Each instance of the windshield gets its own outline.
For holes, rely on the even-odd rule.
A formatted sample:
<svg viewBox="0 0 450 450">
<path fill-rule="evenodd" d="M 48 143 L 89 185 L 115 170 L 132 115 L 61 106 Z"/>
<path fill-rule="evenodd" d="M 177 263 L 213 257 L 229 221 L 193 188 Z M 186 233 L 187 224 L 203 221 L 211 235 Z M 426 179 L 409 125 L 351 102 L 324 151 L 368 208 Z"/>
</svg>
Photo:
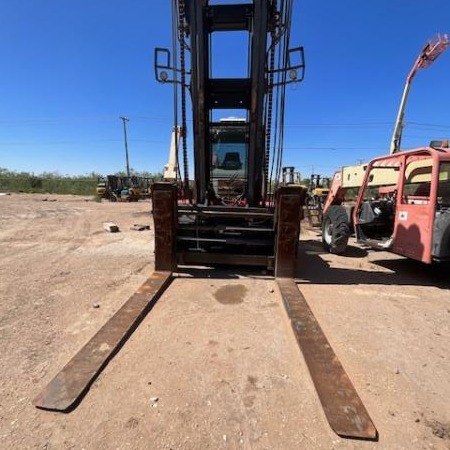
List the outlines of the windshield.
<svg viewBox="0 0 450 450">
<path fill-rule="evenodd" d="M 212 178 L 220 178 L 224 177 L 228 178 L 233 177 L 245 178 L 246 174 L 247 150 L 247 144 L 243 143 L 223 143 L 219 142 L 212 145 L 211 163 L 211 174 Z"/>
<path fill-rule="evenodd" d="M 210 177 L 213 189 L 216 195 L 225 201 L 236 201 L 245 194 L 245 189 L 247 174 L 248 142 L 248 124 L 234 121 L 222 121 L 212 125 L 210 132 L 211 139 L 210 144 Z"/>
</svg>

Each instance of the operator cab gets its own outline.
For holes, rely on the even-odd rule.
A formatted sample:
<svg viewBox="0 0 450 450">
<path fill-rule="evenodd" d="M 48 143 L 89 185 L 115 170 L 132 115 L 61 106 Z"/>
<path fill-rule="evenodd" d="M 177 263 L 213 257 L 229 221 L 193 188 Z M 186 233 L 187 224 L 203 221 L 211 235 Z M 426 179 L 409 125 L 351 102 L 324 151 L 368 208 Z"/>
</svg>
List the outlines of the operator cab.
<svg viewBox="0 0 450 450">
<path fill-rule="evenodd" d="M 394 156 L 374 160 L 368 167 L 362 191 L 358 200 L 354 217 L 357 240 L 375 248 L 388 249 L 405 256 L 426 262 L 446 260 L 450 259 L 450 163 L 447 152 L 435 153 L 441 149 L 424 148 L 414 151 L 398 153 Z"/>
<path fill-rule="evenodd" d="M 357 237 L 359 241 L 376 247 L 387 248 L 391 245 L 391 239 L 394 229 L 397 192 L 400 170 L 400 161 L 397 157 L 385 160 L 377 161 L 368 167 L 362 197 L 359 206 L 357 207 L 355 224 Z"/>
<path fill-rule="evenodd" d="M 244 119 L 234 119 L 223 119 L 219 122 L 212 123 L 210 127 L 211 157 L 211 163 L 210 176 L 211 184 L 215 194 L 221 201 L 231 204 L 238 204 L 244 197 L 247 179 L 248 139 L 248 125 Z"/>
</svg>

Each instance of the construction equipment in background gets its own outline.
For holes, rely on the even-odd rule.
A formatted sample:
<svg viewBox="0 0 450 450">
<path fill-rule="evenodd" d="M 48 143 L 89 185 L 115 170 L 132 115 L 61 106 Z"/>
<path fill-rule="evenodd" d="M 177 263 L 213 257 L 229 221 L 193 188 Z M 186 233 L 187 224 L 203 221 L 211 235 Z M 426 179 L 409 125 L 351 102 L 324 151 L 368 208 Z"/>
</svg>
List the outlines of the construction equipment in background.
<svg viewBox="0 0 450 450">
<path fill-rule="evenodd" d="M 113 175 L 109 175 L 106 177 L 99 177 L 96 190 L 97 194 L 100 198 L 108 199 L 112 202 L 130 202 L 142 199 L 150 198 L 154 179 L 147 177 L 139 177 L 135 176 L 127 177 Z"/>
<path fill-rule="evenodd" d="M 330 177 L 325 177 L 321 175 L 316 174 L 312 174 L 309 182 L 307 194 L 307 204 L 313 206 L 319 206 L 323 204 L 329 192 L 331 181 Z"/>
<path fill-rule="evenodd" d="M 323 205 L 328 194 L 331 181 L 330 177 L 326 177 L 316 174 L 312 174 L 308 182 L 306 184 L 302 179 L 301 172 L 295 171 L 295 167 L 291 166 L 282 167 L 282 174 L 281 185 L 301 188 L 306 191 L 305 204 L 303 208 L 303 214 L 308 220 L 311 227 L 320 227 L 321 225 Z"/>
<path fill-rule="evenodd" d="M 282 167 L 281 176 L 281 181 L 280 186 L 289 186 L 291 189 L 294 188 L 302 190 L 305 194 L 305 200 L 302 206 L 299 217 L 300 221 L 303 220 L 305 212 L 305 208 L 307 192 L 308 187 L 307 184 L 302 183 L 302 177 L 300 172 L 295 170 L 295 166 L 286 166 Z M 271 191 L 267 193 L 267 198 L 271 199 L 275 198 L 275 193 Z"/>
<path fill-rule="evenodd" d="M 308 186 L 305 209 L 305 214 L 311 227 L 321 227 L 323 216 L 323 207 L 328 194 L 331 182 L 331 179 L 318 174 L 311 174 Z"/>
<path fill-rule="evenodd" d="M 175 87 L 175 119 L 181 109 L 181 125 L 175 120 L 174 126 L 187 131 L 186 96 L 191 95 L 193 140 L 194 180 L 193 193 L 190 186 L 186 132 L 182 132 L 182 159 L 182 175 L 174 182 L 155 183 L 153 191 L 153 210 L 155 237 L 155 272 L 144 284 L 48 385 L 33 403 L 40 408 L 61 411 L 73 409 L 99 374 L 170 283 L 174 272 L 179 271 L 179 265 L 212 266 L 219 264 L 254 266 L 273 271 L 296 339 L 303 354 L 330 426 L 340 436 L 362 439 L 377 439 L 377 432 L 361 400 L 295 282 L 300 221 L 306 190 L 294 185 L 280 183 L 283 155 L 283 132 L 286 86 L 303 80 L 304 66 L 303 47 L 291 48 L 289 43 L 293 4 L 293 0 L 258 0 L 225 4 L 206 0 L 173 0 L 173 61 L 169 49 L 155 48 L 155 76 L 162 83 L 173 83 Z M 242 42 L 242 48 L 233 48 L 234 52 L 248 53 L 248 71 L 240 77 L 222 78 L 213 76 L 212 58 L 218 56 L 211 44 L 213 32 L 228 36 L 237 31 L 247 35 L 248 40 Z M 245 119 L 220 120 L 217 114 L 224 110 L 238 111 Z M 178 182 L 182 183 L 183 198 L 179 198 Z"/>
<path fill-rule="evenodd" d="M 102 199 L 110 199 L 111 194 L 111 190 L 110 183 L 108 179 L 108 177 L 98 177 L 96 191 L 97 196 Z"/>
<path fill-rule="evenodd" d="M 450 44 L 448 35 L 440 34 L 437 38 L 428 42 L 408 75 L 395 126 L 390 155 L 376 158 L 366 165 L 344 167 L 334 175 L 330 191 L 325 203 L 322 225 L 322 243 L 330 252 L 340 254 L 345 252 L 350 234 L 354 230 L 358 241 L 372 248 L 388 250 L 394 253 L 427 263 L 446 261 L 450 259 L 450 153 L 448 147 L 448 140 L 432 141 L 429 146 L 407 151 L 399 151 L 405 106 L 412 79 L 418 68 L 428 67 Z"/>
<path fill-rule="evenodd" d="M 282 179 L 281 184 L 286 186 L 289 185 L 301 186 L 301 176 L 300 172 L 296 171 L 294 166 L 285 166 L 287 167 L 282 167 Z M 304 185 L 302 186 L 306 191 L 307 187 L 308 186 Z"/>
<path fill-rule="evenodd" d="M 163 181 L 175 181 L 180 178 L 179 175 L 178 152 L 180 140 L 181 132 L 181 127 L 177 126 L 172 129 L 171 139 L 168 162 L 164 167 L 163 172 Z"/>
</svg>

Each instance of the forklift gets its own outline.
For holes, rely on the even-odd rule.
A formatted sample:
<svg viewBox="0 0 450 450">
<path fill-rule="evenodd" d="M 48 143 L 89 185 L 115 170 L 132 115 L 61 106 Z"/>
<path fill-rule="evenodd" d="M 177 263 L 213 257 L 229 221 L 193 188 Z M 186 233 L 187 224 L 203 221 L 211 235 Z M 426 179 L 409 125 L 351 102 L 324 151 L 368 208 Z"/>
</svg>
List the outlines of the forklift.
<svg viewBox="0 0 450 450">
<path fill-rule="evenodd" d="M 307 192 L 305 212 L 310 226 L 313 227 L 320 227 L 323 220 L 323 206 L 328 195 L 331 181 L 330 177 L 326 177 L 319 174 L 311 174 Z"/>
<path fill-rule="evenodd" d="M 149 198 L 151 193 L 151 188 L 154 182 L 153 178 L 132 176 L 129 177 L 113 175 L 109 175 L 105 177 L 99 177 L 98 179 L 96 191 L 98 197 L 102 199 L 107 199 L 112 202 L 132 202 L 141 199 Z"/>
<path fill-rule="evenodd" d="M 377 431 L 354 387 L 295 282 L 301 213 L 307 189 L 281 183 L 283 147 L 283 129 L 286 86 L 303 80 L 305 66 L 303 48 L 289 46 L 293 0 L 250 0 L 233 4 L 206 0 L 173 0 L 172 7 L 173 49 L 155 48 L 155 79 L 164 85 L 172 86 L 177 105 L 174 112 L 175 131 L 181 126 L 181 149 L 176 142 L 176 163 L 182 165 L 182 171 L 177 170 L 173 181 L 155 183 L 153 189 L 153 211 L 155 238 L 155 271 L 137 291 L 55 377 L 33 402 L 40 409 L 68 412 L 75 408 L 99 374 L 124 343 L 172 281 L 181 266 L 211 266 L 224 265 L 257 267 L 274 275 L 295 336 L 309 370 L 326 418 L 334 431 L 341 437 L 377 440 Z M 248 55 L 248 72 L 243 78 L 226 78 L 214 77 L 211 70 L 215 50 L 211 45 L 213 33 L 231 34 L 236 31 L 248 33 L 248 46 L 240 50 Z M 189 96 L 192 113 L 194 183 L 190 184 L 187 140 L 187 100 Z M 231 109 L 238 116 L 218 118 L 218 113 Z"/>
<path fill-rule="evenodd" d="M 155 48 L 155 78 L 163 84 L 173 84 L 180 93 L 182 155 L 183 167 L 184 202 L 179 203 L 172 183 L 156 183 L 154 187 L 153 212 L 155 223 L 155 270 L 174 270 L 178 264 L 225 264 L 257 266 L 274 271 L 275 276 L 294 275 L 299 226 L 298 220 L 306 192 L 287 186 L 280 187 L 272 200 L 267 195 L 272 177 L 278 188 L 281 165 L 270 164 L 273 153 L 279 161 L 282 154 L 282 145 L 272 150 L 271 139 L 282 136 L 283 109 L 272 107 L 277 101 L 284 104 L 287 85 L 303 80 L 304 64 L 303 47 L 290 48 L 288 39 L 293 2 L 258 1 L 226 5 L 197 1 L 178 1 L 174 19 L 179 41 L 179 62 L 173 59 L 168 48 Z M 213 33 L 248 32 L 249 44 L 248 71 L 243 78 L 217 78 L 212 76 Z M 189 94 L 191 98 L 193 127 L 194 191 L 190 191 L 187 147 L 186 98 Z M 238 117 L 218 117 L 221 110 L 237 112 Z M 284 232 L 279 240 L 282 226 L 291 227 L 290 234 Z M 290 222 L 285 225 L 279 222 L 288 215 Z M 278 129 L 272 129 L 272 123 L 278 123 Z M 159 223 L 158 219 L 163 217 L 167 222 Z M 174 212 L 167 218 L 167 210 Z M 191 67 L 185 66 L 188 58 Z"/>
</svg>

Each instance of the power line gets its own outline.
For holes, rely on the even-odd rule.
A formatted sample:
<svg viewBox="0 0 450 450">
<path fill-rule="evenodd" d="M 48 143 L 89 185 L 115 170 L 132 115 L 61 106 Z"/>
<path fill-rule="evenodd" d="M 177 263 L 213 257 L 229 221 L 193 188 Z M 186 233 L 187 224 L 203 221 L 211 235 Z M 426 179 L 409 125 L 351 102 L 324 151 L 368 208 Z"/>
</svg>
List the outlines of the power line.
<svg viewBox="0 0 450 450">
<path fill-rule="evenodd" d="M 320 123 L 288 124 L 285 125 L 286 128 L 377 128 L 381 127 L 392 126 L 392 122 L 362 122 L 360 123 Z"/>
<path fill-rule="evenodd" d="M 349 146 L 327 147 L 313 146 L 302 146 L 296 147 L 298 146 L 294 147 L 283 147 L 287 150 L 330 150 L 334 151 L 339 150 L 377 150 L 381 148 L 383 147 L 381 146 L 357 146 L 353 147 Z"/>
<path fill-rule="evenodd" d="M 33 125 L 46 124 L 59 123 L 82 122 L 84 121 L 89 122 L 115 122 L 118 118 L 115 116 L 75 116 L 71 117 L 48 117 L 34 118 L 12 119 L 0 119 L 0 126 L 10 126 Z M 134 120 L 148 120 L 158 122 L 170 122 L 171 118 L 161 117 L 137 116 L 129 115 L 128 117 Z"/>
<path fill-rule="evenodd" d="M 450 125 L 449 124 L 445 125 L 441 125 L 426 123 L 416 122 L 412 121 L 408 121 L 407 120 L 406 125 L 410 125 L 422 127 L 441 128 L 450 129 Z"/>
<path fill-rule="evenodd" d="M 33 141 L 25 142 L 27 141 L 0 142 L 0 146 L 28 146 L 67 145 L 79 144 L 94 143 L 110 143 L 123 142 L 123 139 L 100 139 L 94 140 L 75 140 L 53 141 L 46 141 L 42 142 L 37 140 Z M 168 144 L 169 141 L 160 141 L 148 139 L 128 139 L 128 142 L 140 142 L 149 143 L 164 144 Z"/>
<path fill-rule="evenodd" d="M 72 122 L 112 122 L 116 120 L 116 116 L 109 116 L 102 115 L 98 116 L 87 116 L 59 117 L 11 119 L 0 119 L 0 126 L 4 127 L 10 126 L 33 125 Z M 289 123 L 284 126 L 287 128 L 330 128 L 375 128 L 392 127 L 394 123 L 383 121 L 365 121 L 363 122 L 333 122 L 311 123 Z M 170 123 L 173 119 L 169 117 L 158 117 L 139 115 L 128 115 L 128 118 L 138 121 L 166 122 Z M 406 126 L 412 127 L 449 129 L 450 125 L 446 125 L 411 121 L 407 121 Z M 187 119 L 187 121 L 192 122 L 192 119 Z"/>
</svg>

